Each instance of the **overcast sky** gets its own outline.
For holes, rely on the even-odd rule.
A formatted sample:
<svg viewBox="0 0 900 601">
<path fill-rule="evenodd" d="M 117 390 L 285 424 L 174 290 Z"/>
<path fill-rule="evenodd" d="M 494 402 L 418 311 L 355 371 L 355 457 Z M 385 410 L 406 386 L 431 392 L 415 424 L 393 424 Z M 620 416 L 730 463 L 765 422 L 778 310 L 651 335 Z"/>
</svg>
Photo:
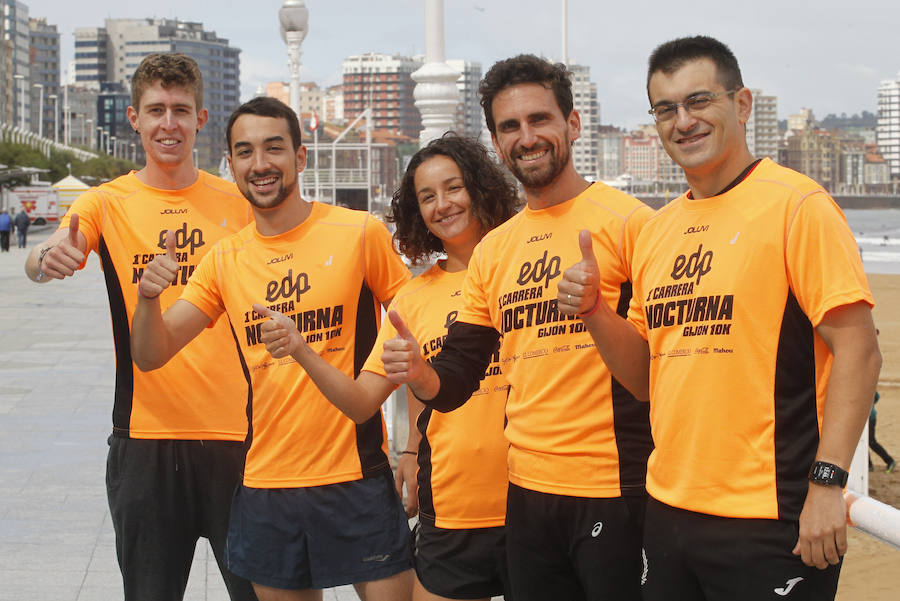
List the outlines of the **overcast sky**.
<svg viewBox="0 0 900 601">
<path fill-rule="evenodd" d="M 569 0 L 568 52 L 570 61 L 588 65 L 597 87 L 602 123 L 631 127 L 648 120 L 644 82 L 647 56 L 658 43 L 683 35 L 706 34 L 719 38 L 730 46 L 738 58 L 746 85 L 778 97 L 779 119 L 809 106 L 819 118 L 831 113 L 875 112 L 878 82 L 896 77 L 900 68 L 900 4 L 892 0 L 757 0 L 750 2 L 698 0 L 615 0 Z M 242 99 L 249 98 L 260 83 L 287 79 L 286 50 L 279 34 L 278 11 L 284 0 L 214 3 L 193 0 L 160 0 L 144 3 L 103 0 L 24 0 L 32 17 L 45 17 L 62 32 L 63 60 L 73 58 L 75 27 L 102 27 L 105 18 L 163 17 L 200 22 L 241 50 Z M 323 86 L 340 83 L 343 58 L 365 52 L 424 54 L 424 0 L 305 0 L 310 12 L 309 33 L 302 46 L 303 80 L 313 80 Z M 562 2 L 550 0 L 445 0 L 445 30 L 447 57 L 481 62 L 484 70 L 499 59 L 526 51 L 559 60 L 562 55 Z"/>
</svg>

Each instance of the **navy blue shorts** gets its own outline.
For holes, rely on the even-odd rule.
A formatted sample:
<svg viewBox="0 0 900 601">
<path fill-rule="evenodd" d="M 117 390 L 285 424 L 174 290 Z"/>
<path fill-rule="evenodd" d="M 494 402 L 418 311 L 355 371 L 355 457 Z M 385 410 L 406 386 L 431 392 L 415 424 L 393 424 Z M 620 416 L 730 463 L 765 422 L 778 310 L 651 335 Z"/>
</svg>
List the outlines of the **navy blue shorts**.
<svg viewBox="0 0 900 601">
<path fill-rule="evenodd" d="M 478 599 L 504 595 L 506 601 L 513 601 L 508 584 L 508 573 L 506 561 L 505 527 L 461 529 L 447 529 L 421 522 L 414 531 L 415 547 L 415 567 L 418 578 L 424 588 L 432 594 L 451 599 Z"/>
<path fill-rule="evenodd" d="M 228 569 L 255 583 L 282 589 L 321 589 L 348 584 L 380 580 L 409 569 L 411 565 L 408 521 L 389 472 L 360 480 L 314 487 L 263 489 L 238 486 L 233 499 L 227 546 Z"/>
</svg>

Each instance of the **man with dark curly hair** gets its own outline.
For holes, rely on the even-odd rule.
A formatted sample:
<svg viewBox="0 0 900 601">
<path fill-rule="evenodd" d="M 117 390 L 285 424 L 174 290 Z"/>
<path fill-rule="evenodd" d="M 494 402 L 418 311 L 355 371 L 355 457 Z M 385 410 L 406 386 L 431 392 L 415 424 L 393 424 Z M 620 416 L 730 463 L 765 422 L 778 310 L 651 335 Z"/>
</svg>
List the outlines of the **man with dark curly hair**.
<svg viewBox="0 0 900 601">
<path fill-rule="evenodd" d="M 500 365 L 510 384 L 507 406 L 508 471 L 507 552 L 515 600 L 639 600 L 646 459 L 651 449 L 647 407 L 620 386 L 596 357 L 590 337 L 577 317 L 561 314 L 556 298 L 561 267 L 582 257 L 575 231 L 589 229 L 602 266 L 604 299 L 612 310 L 624 312 L 631 296 L 630 271 L 632 243 L 652 211 L 636 199 L 599 183 L 590 184 L 575 171 L 570 145 L 580 136 L 580 116 L 573 108 L 570 74 L 565 67 L 527 54 L 496 63 L 481 82 L 482 105 L 496 151 L 525 189 L 526 209 L 485 236 L 472 255 L 464 288 L 465 302 L 436 360 L 429 366 L 418 353 L 418 344 L 396 312 L 390 316 L 401 335 L 386 342 L 383 358 L 386 373 L 393 381 L 406 383 L 427 406 L 447 412 L 463 404 L 477 385 L 501 336 Z"/>
</svg>

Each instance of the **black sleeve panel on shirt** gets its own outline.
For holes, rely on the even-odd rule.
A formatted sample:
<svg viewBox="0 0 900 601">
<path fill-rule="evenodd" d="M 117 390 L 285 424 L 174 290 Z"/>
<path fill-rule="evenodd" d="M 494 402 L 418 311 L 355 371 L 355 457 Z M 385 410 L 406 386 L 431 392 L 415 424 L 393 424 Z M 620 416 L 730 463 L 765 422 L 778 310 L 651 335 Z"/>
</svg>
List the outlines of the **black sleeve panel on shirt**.
<svg viewBox="0 0 900 601">
<path fill-rule="evenodd" d="M 478 387 L 490 363 L 491 357 L 498 350 L 500 335 L 494 328 L 455 321 L 448 329 L 448 334 L 441 351 L 432 364 L 440 379 L 441 384 L 438 394 L 431 400 L 420 399 L 425 405 L 441 412 L 449 412 L 463 405 Z"/>
</svg>

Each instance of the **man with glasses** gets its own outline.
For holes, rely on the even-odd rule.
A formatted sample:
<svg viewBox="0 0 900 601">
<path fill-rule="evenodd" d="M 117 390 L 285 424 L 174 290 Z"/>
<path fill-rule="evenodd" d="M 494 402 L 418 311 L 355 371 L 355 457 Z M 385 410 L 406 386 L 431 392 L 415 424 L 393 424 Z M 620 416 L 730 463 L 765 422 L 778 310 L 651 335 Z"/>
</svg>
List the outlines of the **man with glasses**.
<svg viewBox="0 0 900 601">
<path fill-rule="evenodd" d="M 649 61 L 648 93 L 659 136 L 669 155 L 683 168 L 691 189 L 650 218 L 635 243 L 632 274 L 634 289 L 627 322 L 598 302 L 598 270 L 589 239 L 582 234 L 582 261 L 566 271 L 559 287 L 559 309 L 576 314 L 598 305 L 596 313 L 582 317 L 611 373 L 640 398 L 649 399 L 655 448 L 648 462 L 648 502 L 644 539 L 646 565 L 645 600 L 753 600 L 785 597 L 820 600 L 834 597 L 846 542 L 845 509 L 841 489 L 874 394 L 881 360 L 871 316 L 872 299 L 854 240 L 842 213 L 824 189 L 809 178 L 750 154 L 744 137 L 753 102 L 731 50 L 714 39 L 700 36 L 671 41 L 656 48 Z"/>
</svg>

